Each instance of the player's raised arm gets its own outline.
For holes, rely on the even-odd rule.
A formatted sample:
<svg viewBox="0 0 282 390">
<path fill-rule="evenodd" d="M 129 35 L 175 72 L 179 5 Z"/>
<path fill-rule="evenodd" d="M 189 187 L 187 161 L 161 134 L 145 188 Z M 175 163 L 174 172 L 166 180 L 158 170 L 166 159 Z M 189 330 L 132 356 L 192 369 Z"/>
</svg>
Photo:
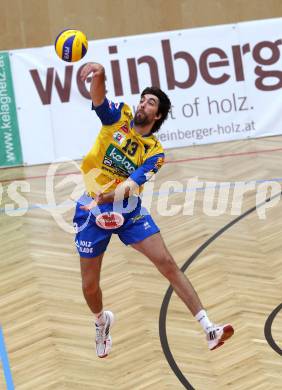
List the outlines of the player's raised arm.
<svg viewBox="0 0 282 390">
<path fill-rule="evenodd" d="M 86 80 L 88 76 L 92 74 L 92 77 L 90 89 L 90 95 L 93 103 L 95 107 L 96 107 L 102 104 L 105 98 L 106 91 L 105 84 L 105 71 L 104 67 L 100 64 L 96 63 L 87 63 L 82 69 L 80 75 L 82 81 Z"/>
</svg>

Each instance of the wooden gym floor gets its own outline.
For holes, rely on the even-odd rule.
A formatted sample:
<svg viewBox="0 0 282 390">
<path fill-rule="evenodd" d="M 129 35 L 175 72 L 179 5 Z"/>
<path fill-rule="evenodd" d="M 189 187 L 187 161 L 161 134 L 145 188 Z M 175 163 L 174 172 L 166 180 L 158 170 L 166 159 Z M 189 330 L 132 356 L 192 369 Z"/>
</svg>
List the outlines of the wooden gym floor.
<svg viewBox="0 0 282 390">
<path fill-rule="evenodd" d="M 77 167 L 74 163 L 59 164 L 54 181 L 55 195 L 52 199 L 52 173 L 48 165 L 1 170 L 2 198 L 0 220 L 1 257 L 0 262 L 0 318 L 16 390 L 91 390 L 150 390 L 165 390 L 189 388 L 200 390 L 277 390 L 282 388 L 282 310 L 269 317 L 282 301 L 282 204 L 280 200 L 282 173 L 282 136 L 263 139 L 241 141 L 171 150 L 167 152 L 167 163 L 158 174 L 154 185 L 151 211 L 169 248 L 180 267 L 186 264 L 185 272 L 196 288 L 212 320 L 218 323 L 231 322 L 235 328 L 235 335 L 226 345 L 212 352 L 208 350 L 202 330 L 175 294 L 164 300 L 169 285 L 148 260 L 113 237 L 103 261 L 102 282 L 105 308 L 111 309 L 116 315 L 116 323 L 112 330 L 113 348 L 111 355 L 105 359 L 98 359 L 95 354 L 93 318 L 82 296 L 78 257 L 76 253 L 70 228 L 74 205 L 73 200 L 82 190 Z M 226 210 L 215 216 L 210 203 L 214 186 L 224 182 Z M 190 200 L 195 196 L 195 206 L 189 215 L 183 215 L 183 207 L 173 216 L 164 215 L 165 209 L 184 204 L 186 190 Z M 8 194 L 15 179 L 26 181 L 31 188 L 23 187 L 18 192 L 29 204 L 23 205 L 22 200 L 13 201 Z M 256 202 L 261 202 L 267 181 L 272 179 L 272 191 L 267 195 L 277 197 L 255 209 Z M 206 189 L 186 189 L 187 180 L 194 176 L 206 183 Z M 241 210 L 238 196 L 240 189 L 250 180 L 252 188 L 244 194 Z M 166 206 L 167 181 L 174 181 L 175 188 Z M 4 373 L 0 370 L 0 389 L 5 389 Z M 159 317 L 162 306 L 161 332 L 159 335 Z M 18 208 L 21 204 L 21 210 L 11 212 L 12 207 Z M 49 181 L 46 188 L 46 174 Z"/>
</svg>

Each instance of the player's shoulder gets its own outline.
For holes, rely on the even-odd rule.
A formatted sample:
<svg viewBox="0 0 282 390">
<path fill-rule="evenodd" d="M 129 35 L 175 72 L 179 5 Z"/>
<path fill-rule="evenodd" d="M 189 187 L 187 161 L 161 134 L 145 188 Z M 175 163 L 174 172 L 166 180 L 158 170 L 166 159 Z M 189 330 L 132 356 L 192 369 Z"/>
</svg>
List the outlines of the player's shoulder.
<svg viewBox="0 0 282 390">
<path fill-rule="evenodd" d="M 110 99 L 106 96 L 102 104 L 94 107 L 93 103 L 92 105 L 92 109 L 95 110 L 103 125 L 112 125 L 115 123 L 126 119 L 131 120 L 132 118 L 132 113 L 131 109 L 126 103 L 122 102 L 114 102 Z"/>
<path fill-rule="evenodd" d="M 163 147 L 161 143 L 158 139 L 154 134 L 151 134 L 150 137 L 152 141 L 152 146 L 154 150 L 158 153 L 164 153 L 164 151 Z"/>
<path fill-rule="evenodd" d="M 144 141 L 145 147 L 145 151 L 146 159 L 157 155 L 160 156 L 164 157 L 164 150 L 162 145 L 158 139 L 157 138 L 157 137 L 152 134 L 148 137 L 145 137 Z"/>
<path fill-rule="evenodd" d="M 133 115 L 131 107 L 126 103 L 123 102 L 122 105 L 123 103 L 122 109 L 122 113 L 131 120 L 133 119 Z"/>
<path fill-rule="evenodd" d="M 133 115 L 131 107 L 125 102 L 114 102 L 107 98 L 108 103 L 111 109 L 113 110 L 120 111 L 122 116 L 126 117 L 130 120 L 134 119 L 133 118 Z"/>
</svg>

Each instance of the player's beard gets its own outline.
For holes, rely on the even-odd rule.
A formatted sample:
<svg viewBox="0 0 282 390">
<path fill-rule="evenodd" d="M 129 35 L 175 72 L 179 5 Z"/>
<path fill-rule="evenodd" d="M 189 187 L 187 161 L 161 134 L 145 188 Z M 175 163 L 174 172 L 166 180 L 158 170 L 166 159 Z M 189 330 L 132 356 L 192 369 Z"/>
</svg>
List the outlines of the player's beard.
<svg viewBox="0 0 282 390">
<path fill-rule="evenodd" d="M 150 119 L 149 118 L 145 112 L 141 110 L 137 110 L 133 119 L 134 120 L 134 124 L 142 127 L 146 126 L 151 123 Z"/>
</svg>

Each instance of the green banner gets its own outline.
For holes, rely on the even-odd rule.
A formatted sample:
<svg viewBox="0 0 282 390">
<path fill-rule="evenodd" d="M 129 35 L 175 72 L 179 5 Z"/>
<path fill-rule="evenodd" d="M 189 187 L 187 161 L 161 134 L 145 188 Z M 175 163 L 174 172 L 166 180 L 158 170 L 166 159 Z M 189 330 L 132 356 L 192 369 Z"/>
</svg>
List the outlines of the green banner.
<svg viewBox="0 0 282 390">
<path fill-rule="evenodd" d="M 23 162 L 18 123 L 16 106 L 11 72 L 9 54 L 8 52 L 0 52 L 0 167 L 9 166 L 22 165 Z"/>
</svg>

